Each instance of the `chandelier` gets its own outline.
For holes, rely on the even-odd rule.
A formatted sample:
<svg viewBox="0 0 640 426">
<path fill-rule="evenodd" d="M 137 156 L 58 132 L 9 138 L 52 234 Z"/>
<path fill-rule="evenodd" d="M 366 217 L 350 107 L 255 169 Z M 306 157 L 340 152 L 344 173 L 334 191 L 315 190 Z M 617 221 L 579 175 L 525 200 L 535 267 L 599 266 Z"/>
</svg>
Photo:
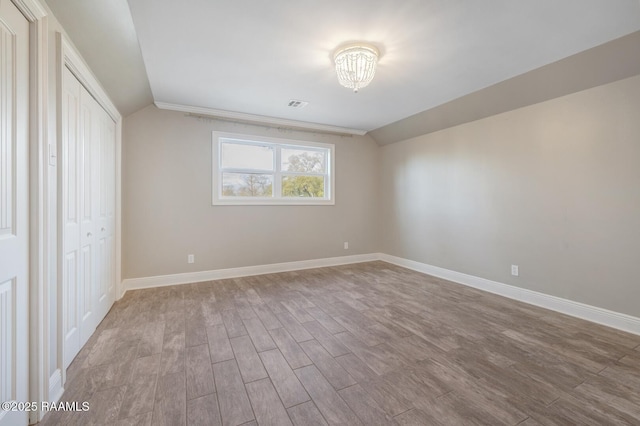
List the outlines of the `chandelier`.
<svg viewBox="0 0 640 426">
<path fill-rule="evenodd" d="M 341 47 L 334 53 L 334 59 L 338 80 L 341 85 L 348 88 L 353 89 L 354 93 L 357 93 L 359 89 L 367 86 L 372 80 L 374 76 L 379 55 L 379 51 L 373 46 L 363 43 L 357 43 Z"/>
</svg>

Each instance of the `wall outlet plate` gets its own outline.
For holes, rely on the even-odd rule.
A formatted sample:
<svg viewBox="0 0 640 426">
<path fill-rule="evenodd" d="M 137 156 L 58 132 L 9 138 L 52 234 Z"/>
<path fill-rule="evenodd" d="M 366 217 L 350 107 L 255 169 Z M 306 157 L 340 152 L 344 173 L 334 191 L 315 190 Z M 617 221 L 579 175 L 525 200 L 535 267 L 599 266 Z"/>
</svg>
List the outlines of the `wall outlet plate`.
<svg viewBox="0 0 640 426">
<path fill-rule="evenodd" d="M 514 276 L 519 276 L 519 266 L 517 265 L 511 265 L 511 275 Z"/>
</svg>

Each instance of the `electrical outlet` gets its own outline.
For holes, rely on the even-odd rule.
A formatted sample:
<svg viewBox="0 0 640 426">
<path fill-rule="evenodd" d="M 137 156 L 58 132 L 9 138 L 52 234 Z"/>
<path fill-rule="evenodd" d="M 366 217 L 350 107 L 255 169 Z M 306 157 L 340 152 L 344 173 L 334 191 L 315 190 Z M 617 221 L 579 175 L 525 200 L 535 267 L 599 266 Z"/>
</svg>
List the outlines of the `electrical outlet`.
<svg viewBox="0 0 640 426">
<path fill-rule="evenodd" d="M 349 248 L 349 244 L 348 242 L 344 242 L 344 248 L 345 250 Z"/>
<path fill-rule="evenodd" d="M 189 254 L 188 257 L 188 263 L 191 264 L 195 263 L 195 256 L 193 254 Z"/>
<path fill-rule="evenodd" d="M 512 276 L 519 276 L 519 266 L 517 265 L 511 265 L 511 272 Z"/>
</svg>

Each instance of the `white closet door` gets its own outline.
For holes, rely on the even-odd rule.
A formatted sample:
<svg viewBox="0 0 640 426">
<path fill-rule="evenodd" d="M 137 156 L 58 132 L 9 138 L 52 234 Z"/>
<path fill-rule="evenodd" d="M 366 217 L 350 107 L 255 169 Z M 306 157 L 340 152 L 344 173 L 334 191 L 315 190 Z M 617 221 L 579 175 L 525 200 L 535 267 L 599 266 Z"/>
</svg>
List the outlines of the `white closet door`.
<svg viewBox="0 0 640 426">
<path fill-rule="evenodd" d="M 0 0 L 0 402 L 12 401 L 17 402 L 28 401 L 28 298 L 28 166 L 29 32 L 29 23 L 10 1 Z M 27 411 L 0 411 L 0 426 L 28 425 Z"/>
<path fill-rule="evenodd" d="M 61 269 L 65 318 L 63 323 L 65 331 L 64 352 L 65 368 L 69 365 L 111 307 L 115 298 L 114 229 L 115 179 L 115 123 L 72 73 L 64 67 L 62 110 L 61 197 L 63 257 Z"/>
<path fill-rule="evenodd" d="M 81 232 L 80 219 L 81 201 L 79 165 L 82 157 L 79 129 L 80 111 L 80 83 L 67 68 L 64 68 L 62 96 L 62 120 L 61 161 L 59 165 L 60 180 L 61 208 L 60 218 L 61 222 L 62 261 L 60 270 L 63 292 L 64 359 L 65 369 L 81 348 L 80 321 L 80 315 L 81 307 L 79 302 L 81 298 L 80 288 L 82 281 L 80 265 L 81 260 L 80 251 L 80 238 Z"/>
</svg>

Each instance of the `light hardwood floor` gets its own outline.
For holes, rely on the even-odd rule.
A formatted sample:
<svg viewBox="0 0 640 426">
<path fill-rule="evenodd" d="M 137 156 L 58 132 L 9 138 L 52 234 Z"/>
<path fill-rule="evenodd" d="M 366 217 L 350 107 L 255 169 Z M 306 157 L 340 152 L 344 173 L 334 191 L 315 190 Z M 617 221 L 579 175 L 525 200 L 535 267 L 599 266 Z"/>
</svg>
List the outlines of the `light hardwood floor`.
<svg viewBox="0 0 640 426">
<path fill-rule="evenodd" d="M 640 337 L 496 296 L 381 262 L 368 263 L 128 292 L 112 309 L 70 367 L 63 401 L 89 401 L 90 411 L 75 413 L 50 413 L 43 422 L 47 425 L 117 424 L 122 425 L 290 425 L 340 424 L 397 425 L 568 425 L 640 424 Z"/>
</svg>

